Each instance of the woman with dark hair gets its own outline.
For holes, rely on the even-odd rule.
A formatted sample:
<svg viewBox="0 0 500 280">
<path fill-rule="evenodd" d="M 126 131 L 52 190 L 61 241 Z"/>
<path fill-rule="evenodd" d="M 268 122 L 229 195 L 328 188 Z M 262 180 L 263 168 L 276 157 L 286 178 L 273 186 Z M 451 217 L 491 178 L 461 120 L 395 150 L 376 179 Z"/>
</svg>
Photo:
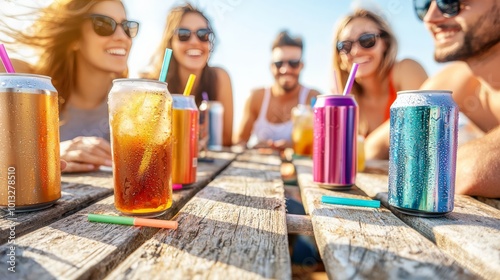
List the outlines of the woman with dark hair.
<svg viewBox="0 0 500 280">
<path fill-rule="evenodd" d="M 221 102 L 224 108 L 223 127 L 223 146 L 232 146 L 233 108 L 233 100 L 231 84 L 229 76 L 226 71 L 221 68 L 208 66 L 208 62 L 210 55 L 213 51 L 215 39 L 215 35 L 208 19 L 201 11 L 195 8 L 190 3 L 182 6 L 174 7 L 167 16 L 166 25 L 160 45 L 151 60 L 152 71 L 143 75 L 145 78 L 158 79 L 161 70 L 165 49 L 170 48 L 173 52 L 167 77 L 168 88 L 171 93 L 182 93 L 186 84 L 190 74 L 195 74 L 197 78 L 192 89 L 192 93 L 195 97 L 198 107 L 202 100 L 202 92 L 207 92 L 209 100 L 213 100 Z"/>
<path fill-rule="evenodd" d="M 359 107 L 359 119 L 358 134 L 366 138 L 366 157 L 371 159 L 374 149 L 368 149 L 370 138 L 384 122 L 389 121 L 389 109 L 395 99 L 398 91 L 419 89 L 421 85 L 427 78 L 427 74 L 420 64 L 413 60 L 405 59 L 397 62 L 397 42 L 394 34 L 387 22 L 381 17 L 374 13 L 367 10 L 360 9 L 342 19 L 338 25 L 334 37 L 334 46 L 333 67 L 335 71 L 337 84 L 344 87 L 354 62 L 359 64 L 351 94 L 353 94 Z M 339 87 L 338 91 L 343 90 Z"/>
<path fill-rule="evenodd" d="M 2 32 L 13 40 L 10 50 L 19 45 L 35 50 L 38 60 L 33 64 L 13 59 L 13 65 L 18 73 L 29 73 L 49 76 L 59 95 L 61 158 L 68 163 L 65 171 L 72 172 L 92 171 L 98 169 L 100 165 L 111 166 L 111 151 L 109 141 L 110 137 L 107 102 L 107 95 L 112 85 L 113 79 L 126 76 L 128 57 L 132 43 L 132 38 L 138 34 L 139 23 L 127 20 L 125 8 L 121 0 L 58 0 L 43 8 L 34 8 L 33 12 L 22 15 L 8 15 L 7 17 L 17 20 L 28 20 L 36 17 L 34 23 L 25 30 L 17 30 L 2 21 L 0 27 Z"/>
</svg>

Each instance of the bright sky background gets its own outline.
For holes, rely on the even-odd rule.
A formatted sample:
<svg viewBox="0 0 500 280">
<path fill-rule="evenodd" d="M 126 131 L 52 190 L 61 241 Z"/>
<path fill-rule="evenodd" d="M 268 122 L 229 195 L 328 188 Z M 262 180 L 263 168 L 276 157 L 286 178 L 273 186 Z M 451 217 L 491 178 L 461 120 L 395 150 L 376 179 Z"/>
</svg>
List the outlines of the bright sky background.
<svg viewBox="0 0 500 280">
<path fill-rule="evenodd" d="M 433 61 L 433 44 L 429 33 L 415 15 L 411 0 L 288 0 L 192 0 L 191 3 L 203 10 L 212 23 L 217 39 L 215 50 L 209 62 L 211 66 L 223 67 L 231 77 L 234 101 L 234 132 L 238 134 L 244 104 L 251 90 L 258 87 L 269 86 L 274 82 L 270 69 L 272 41 L 281 30 L 286 29 L 293 35 L 302 36 L 305 45 L 303 57 L 305 66 L 301 74 L 300 80 L 302 84 L 318 90 L 322 93 L 329 93 L 332 86 L 332 68 L 333 32 L 336 24 L 340 18 L 349 13 L 356 7 L 364 7 L 382 14 L 394 29 L 399 43 L 398 59 L 411 58 L 421 63 L 429 75 L 433 75 L 444 66 Z M 161 39 L 167 15 L 171 7 L 185 3 L 185 0 L 122 0 L 127 8 L 128 18 L 139 21 L 141 25 L 138 36 L 134 38 L 129 63 L 131 77 L 137 77 L 139 71 L 147 66 L 153 53 Z M 7 11 L 20 8 L 17 0 L 0 0 L 1 8 Z M 52 0 L 39 0 L 35 2 L 48 4 Z"/>
<path fill-rule="evenodd" d="M 398 58 L 411 58 L 421 63 L 430 76 L 444 66 L 433 61 L 433 44 L 430 35 L 414 13 L 411 0 L 368 0 L 360 1 L 338 0 L 333 1 L 275 0 L 194 0 L 190 2 L 202 9 L 211 21 L 218 40 L 214 52 L 209 61 L 209 65 L 223 67 L 230 75 L 233 89 L 235 120 L 235 133 L 239 132 L 242 110 L 251 89 L 262 86 L 269 86 L 274 82 L 270 69 L 272 41 L 281 30 L 286 29 L 293 35 L 303 36 L 305 46 L 303 55 L 305 66 L 300 78 L 301 83 L 318 90 L 322 93 L 328 93 L 332 85 L 332 51 L 333 31 L 338 20 L 356 7 L 360 6 L 379 11 L 388 19 L 396 34 L 399 44 Z M 169 9 L 173 6 L 185 3 L 185 1 L 143 0 L 124 0 L 128 14 L 128 18 L 136 20 L 141 24 L 139 34 L 134 40 L 129 62 L 131 77 L 136 77 L 139 70 L 147 66 L 151 55 L 159 43 Z"/>
</svg>

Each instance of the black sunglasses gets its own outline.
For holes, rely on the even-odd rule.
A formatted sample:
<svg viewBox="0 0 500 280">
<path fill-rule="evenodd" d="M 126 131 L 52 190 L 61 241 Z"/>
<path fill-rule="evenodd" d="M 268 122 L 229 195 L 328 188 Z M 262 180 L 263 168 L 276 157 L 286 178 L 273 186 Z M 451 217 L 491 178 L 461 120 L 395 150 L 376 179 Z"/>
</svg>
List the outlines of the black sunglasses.
<svg viewBox="0 0 500 280">
<path fill-rule="evenodd" d="M 123 29 L 127 36 L 131 38 L 135 37 L 138 33 L 139 27 L 139 23 L 135 21 L 131 21 L 125 20 L 118 24 L 113 18 L 104 15 L 96 14 L 92 14 L 87 17 L 92 20 L 93 28 L 96 34 L 103 36 L 111 36 L 115 32 L 118 25 L 121 25 Z"/>
<path fill-rule="evenodd" d="M 274 66 L 279 69 L 280 68 L 285 64 L 288 64 L 291 68 L 295 68 L 294 69 L 299 67 L 301 63 L 301 60 L 299 59 L 295 59 L 297 60 L 280 61 L 277 61 L 273 62 Z"/>
<path fill-rule="evenodd" d="M 349 54 L 351 50 L 354 43 L 358 42 L 360 46 L 366 49 L 368 49 L 374 47 L 376 43 L 377 38 L 378 38 L 382 35 L 378 34 L 375 34 L 367 33 L 369 34 L 364 34 L 360 36 L 357 40 L 353 41 L 342 41 L 338 42 L 336 47 L 338 51 L 347 54 Z"/>
<path fill-rule="evenodd" d="M 189 40 L 191 36 L 192 33 L 195 33 L 199 40 L 203 42 L 208 42 L 210 39 L 211 34 L 213 33 L 210 29 L 204 28 L 193 31 L 190 30 L 185 28 L 179 28 L 175 30 L 175 32 L 178 36 L 179 41 L 180 41 L 184 42 Z"/>
<path fill-rule="evenodd" d="M 444 17 L 448 18 L 453 17 L 459 14 L 460 10 L 460 0 L 435 0 L 438 8 Z M 432 0 L 414 0 L 414 8 L 417 15 L 420 20 L 423 20 L 429 9 L 431 4 Z"/>
</svg>

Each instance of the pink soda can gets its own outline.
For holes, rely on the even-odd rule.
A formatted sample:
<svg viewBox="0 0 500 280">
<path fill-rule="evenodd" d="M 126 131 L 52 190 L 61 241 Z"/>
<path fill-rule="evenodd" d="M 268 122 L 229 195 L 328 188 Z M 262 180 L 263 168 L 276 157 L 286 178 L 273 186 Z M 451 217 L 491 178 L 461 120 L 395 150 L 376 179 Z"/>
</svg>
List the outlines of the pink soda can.
<svg viewBox="0 0 500 280">
<path fill-rule="evenodd" d="M 314 115 L 314 125 L 313 132 L 314 136 L 313 155 L 313 181 L 324 188 L 335 190 L 348 190 L 354 185 L 357 171 L 357 137 L 358 115 L 358 106 L 352 95 L 324 95 L 318 97 L 313 109 Z"/>
</svg>

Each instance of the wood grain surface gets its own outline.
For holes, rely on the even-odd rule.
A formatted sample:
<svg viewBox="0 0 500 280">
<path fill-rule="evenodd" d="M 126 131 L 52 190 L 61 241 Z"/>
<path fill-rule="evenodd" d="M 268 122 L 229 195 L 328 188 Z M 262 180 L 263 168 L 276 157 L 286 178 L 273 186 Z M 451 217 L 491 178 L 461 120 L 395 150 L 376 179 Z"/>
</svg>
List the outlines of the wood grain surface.
<svg viewBox="0 0 500 280">
<path fill-rule="evenodd" d="M 114 207 L 114 197 L 110 196 L 78 212 L 23 236 L 17 237 L 15 245 L 16 273 L 13 274 L 6 269 L 0 269 L 0 279 L 101 279 L 105 276 L 124 259 L 159 230 L 155 228 L 137 227 L 87 222 L 87 213 L 94 213 L 112 215 L 120 215 Z M 199 163 L 197 182 L 179 191 L 174 192 L 172 207 L 159 219 L 170 219 L 201 189 L 233 160 L 236 155 L 225 153 L 214 153 L 215 162 L 210 164 L 206 163 Z M 0 263 L 7 263 L 11 244 L 4 244 L 0 249 Z M 84 176 L 75 176 L 67 180 L 87 184 L 91 183 L 92 173 Z M 112 189 L 112 180 L 94 182 L 91 187 L 98 188 Z"/>
<path fill-rule="evenodd" d="M 255 153 L 249 152 L 238 157 L 226 170 L 188 202 L 175 218 L 179 223 L 178 230 L 161 230 L 129 257 L 106 278 L 109 279 L 144 279 L 144 275 L 149 274 L 148 279 L 291 279 L 291 263 L 288 248 L 284 194 L 279 168 L 280 158 L 271 156 L 261 156 Z"/>
<path fill-rule="evenodd" d="M 52 207 L 38 211 L 19 213 L 15 213 L 12 217 L 6 211 L 0 211 L 0 244 L 6 243 L 9 234 L 11 225 L 16 227 L 16 237 L 20 237 L 25 234 L 39 228 L 47 225 L 54 221 L 58 220 L 87 206 L 96 201 L 104 198 L 113 194 L 112 175 L 107 172 L 93 172 L 91 173 L 81 174 L 77 176 L 73 175 L 63 175 L 61 185 L 62 197 Z"/>
<path fill-rule="evenodd" d="M 340 197 L 363 199 L 370 199 L 366 194 L 356 187 L 348 191 L 333 191 L 318 187 L 312 180 L 312 160 L 295 160 L 303 201 L 307 212 L 311 215 L 315 238 L 329 278 L 334 279 L 474 279 L 478 276 L 465 269 L 443 252 L 434 244 L 406 224 L 384 207 L 378 208 L 371 208 L 336 205 L 321 204 L 321 196 L 326 195 Z"/>
<path fill-rule="evenodd" d="M 357 186 L 371 197 L 381 200 L 384 206 L 389 208 L 397 217 L 436 244 L 442 250 L 451 256 L 464 267 L 468 268 L 486 279 L 497 279 L 500 274 L 500 210 L 491 207 L 471 197 L 462 195 L 455 195 L 455 207 L 452 213 L 440 218 L 425 218 L 405 215 L 388 205 L 388 177 L 384 175 L 361 173 L 357 175 Z"/>
</svg>

